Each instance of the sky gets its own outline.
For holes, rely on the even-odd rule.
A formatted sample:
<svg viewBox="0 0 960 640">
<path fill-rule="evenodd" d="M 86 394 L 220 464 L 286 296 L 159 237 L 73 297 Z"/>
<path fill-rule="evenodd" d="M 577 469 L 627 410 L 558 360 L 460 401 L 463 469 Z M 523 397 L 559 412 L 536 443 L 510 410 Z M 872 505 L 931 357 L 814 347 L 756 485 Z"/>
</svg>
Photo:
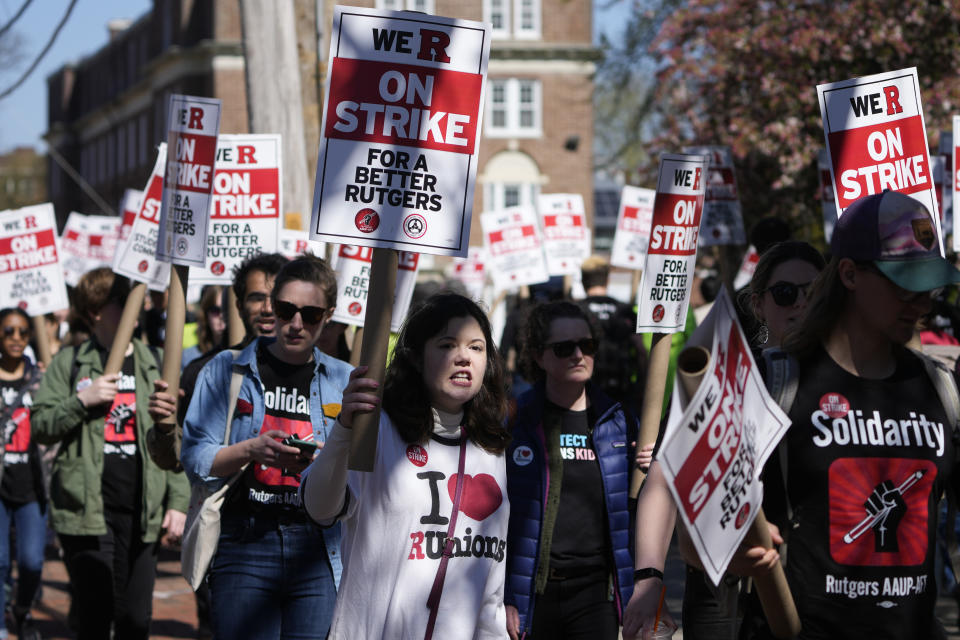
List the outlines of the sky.
<svg viewBox="0 0 960 640">
<path fill-rule="evenodd" d="M 107 23 L 112 19 L 121 18 L 137 19 L 152 8 L 152 0 L 78 0 L 69 18 L 52 47 L 24 84 L 8 97 L 0 100 L 0 154 L 19 146 L 32 146 L 42 153 L 46 147 L 41 137 L 47 128 L 47 77 L 65 64 L 77 61 L 99 49 L 108 41 Z M 0 0 L 0 30 L 4 27 L 25 2 L 30 2 L 26 11 L 9 30 L 20 35 L 22 47 L 20 63 L 12 68 L 0 63 L 0 92 L 4 91 L 18 79 L 46 44 L 69 5 L 69 0 Z M 602 29 L 611 30 L 622 24 L 631 4 L 630 0 L 621 0 L 609 8 L 600 10 L 599 5 L 607 5 L 610 0 L 595 0 L 595 31 Z"/>
</svg>

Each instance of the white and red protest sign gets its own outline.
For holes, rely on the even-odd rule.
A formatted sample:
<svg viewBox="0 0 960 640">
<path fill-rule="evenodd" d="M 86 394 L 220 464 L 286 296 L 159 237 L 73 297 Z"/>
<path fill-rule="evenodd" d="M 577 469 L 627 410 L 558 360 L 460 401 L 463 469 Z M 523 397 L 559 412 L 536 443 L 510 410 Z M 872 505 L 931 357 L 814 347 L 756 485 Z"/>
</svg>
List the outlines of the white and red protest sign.
<svg viewBox="0 0 960 640">
<path fill-rule="evenodd" d="M 134 281 L 146 283 L 149 289 L 160 291 L 166 289 L 169 283 L 170 263 L 161 261 L 156 258 L 157 246 L 159 239 L 159 224 L 164 172 L 166 164 L 166 143 L 161 143 L 158 148 L 157 158 L 151 175 L 143 192 L 138 212 L 126 240 L 119 243 L 112 265 L 113 272 L 127 277 Z"/>
<path fill-rule="evenodd" d="M 734 170 L 733 156 L 730 148 L 726 146 L 695 146 L 684 148 L 683 152 L 688 154 L 705 155 L 710 158 L 707 174 L 704 207 L 699 236 L 700 246 L 729 245 L 741 245 L 746 243 L 746 236 Z"/>
<path fill-rule="evenodd" d="M 702 215 L 705 192 L 705 178 L 709 158 L 699 155 L 664 154 L 660 161 L 657 189 L 648 250 L 638 291 L 638 303 L 637 332 L 673 333 L 684 330 L 691 286 L 695 268 L 699 229 Z"/>
<path fill-rule="evenodd" d="M 729 563 L 761 507 L 763 495 L 760 474 L 764 464 L 789 426 L 788 418 L 768 394 L 726 291 L 722 289 L 706 320 L 688 341 L 687 346 L 702 346 L 710 352 L 708 368 L 695 394 L 690 398 L 675 378 L 672 405 L 662 445 L 658 456 L 677 506 L 707 574 L 715 585 L 719 583 Z"/>
<path fill-rule="evenodd" d="M 197 284 L 231 284 L 233 269 L 245 259 L 263 253 L 271 253 L 277 250 L 282 207 L 281 202 L 281 139 L 279 134 L 238 134 L 218 136 L 217 144 L 212 203 L 210 211 L 205 267 L 194 267 L 190 269 L 189 282 Z"/>
<path fill-rule="evenodd" d="M 209 213 L 214 181 L 214 169 L 220 121 L 221 100 L 173 94 L 170 98 L 168 122 L 168 150 L 160 212 L 160 239 L 157 245 L 157 259 L 177 265 L 204 267 L 206 257 Z"/>
<path fill-rule="evenodd" d="M 529 206 L 523 206 L 499 211 L 484 212 L 480 214 L 487 260 L 487 267 L 497 292 L 516 288 L 525 285 L 537 284 L 549 280 L 537 218 L 536 210 Z"/>
<path fill-rule="evenodd" d="M 314 241 L 310 239 L 309 233 L 305 231 L 281 228 L 279 232 L 279 238 L 277 252 L 289 259 L 292 259 L 307 252 L 319 257 L 324 257 L 326 250 L 326 243 Z"/>
<path fill-rule="evenodd" d="M 65 281 L 70 286 L 76 286 L 83 274 L 93 269 L 103 266 L 111 266 L 116 250 L 119 238 L 121 219 L 111 216 L 87 215 L 71 211 L 66 222 L 60 239 L 61 259 Z"/>
<path fill-rule="evenodd" d="M 953 194 L 955 178 L 953 159 L 953 138 L 952 131 L 940 131 L 937 154 L 943 160 L 943 172 L 944 178 L 940 190 L 941 222 L 945 236 L 952 236 L 955 228 L 953 222 Z"/>
<path fill-rule="evenodd" d="M 590 255 L 590 236 L 586 221 L 586 215 L 583 197 L 579 194 L 546 194 L 538 196 L 538 208 L 543 236 L 543 246 L 547 264 L 547 270 L 550 275 L 570 275 L 579 274 L 581 262 Z"/>
<path fill-rule="evenodd" d="M 611 252 L 610 265 L 636 270 L 643 268 L 648 246 L 653 214 L 653 208 L 656 194 L 655 190 L 624 185 L 621 195 L 616 229 Z"/>
<path fill-rule="evenodd" d="M 900 70 L 817 86 L 838 215 L 857 199 L 889 189 L 911 196 L 924 204 L 935 219 L 943 253 L 942 237 L 916 68 Z"/>
<path fill-rule="evenodd" d="M 33 317 L 64 309 L 69 306 L 58 246 L 57 229 L 53 205 L 47 203 L 28 207 L 0 212 L 0 289 L 4 294 L 3 306 L 17 306 Z"/>
<path fill-rule="evenodd" d="M 952 122 L 953 128 L 951 146 L 951 180 L 952 202 L 956 203 L 960 202 L 960 146 L 960 116 L 953 116 Z M 954 215 L 952 215 L 954 232 L 952 245 L 954 251 L 960 251 L 960 233 L 955 232 L 960 228 L 960 224 L 957 219 L 957 207 L 952 207 Z"/>
<path fill-rule="evenodd" d="M 121 221 L 118 242 L 125 242 L 128 238 L 131 232 L 142 202 L 143 191 L 132 189 L 126 189 L 123 197 L 121 209 Z"/>
<path fill-rule="evenodd" d="M 471 298 L 476 300 L 482 298 L 484 288 L 486 281 L 486 251 L 481 247 L 470 246 L 466 258 L 454 258 L 448 272 L 448 278 L 462 283 Z"/>
<path fill-rule="evenodd" d="M 490 38 L 490 24 L 424 15 L 336 6 L 334 12 L 321 139 L 312 215 L 311 236 L 340 243 L 463 257 L 467 254 Z"/>
<path fill-rule="evenodd" d="M 740 268 L 737 273 L 733 282 L 733 290 L 738 291 L 749 284 L 755 272 L 757 264 L 759 260 L 759 255 L 754 245 L 750 245 L 742 261 Z"/>
<path fill-rule="evenodd" d="M 823 149 L 818 152 L 819 198 L 821 202 L 822 215 L 824 226 L 824 236 L 826 243 L 830 243 L 838 215 L 836 208 L 835 196 L 830 168 L 829 158 L 827 150 Z"/>
<path fill-rule="evenodd" d="M 372 248 L 359 246 L 341 245 L 331 264 L 337 274 L 338 287 L 337 304 L 331 320 L 355 326 L 363 326 L 368 299 L 371 265 L 373 253 Z M 390 331 L 397 332 L 407 315 L 415 285 L 419 259 L 419 254 L 400 251 L 398 255 L 398 268 Z"/>
</svg>

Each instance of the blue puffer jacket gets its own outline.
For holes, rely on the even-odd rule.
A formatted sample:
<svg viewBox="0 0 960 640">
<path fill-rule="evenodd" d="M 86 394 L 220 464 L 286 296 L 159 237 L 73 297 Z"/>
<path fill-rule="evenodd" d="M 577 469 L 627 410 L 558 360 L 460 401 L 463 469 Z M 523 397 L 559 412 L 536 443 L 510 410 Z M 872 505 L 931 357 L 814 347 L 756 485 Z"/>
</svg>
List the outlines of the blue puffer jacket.
<svg viewBox="0 0 960 640">
<path fill-rule="evenodd" d="M 544 507 L 550 480 L 542 416 L 546 400 L 542 381 L 518 399 L 515 413 L 511 416 L 509 426 L 513 438 L 506 452 L 509 497 L 511 506 L 508 534 L 506 578 L 504 603 L 518 608 L 521 636 L 530 632 L 535 602 L 535 584 Z M 633 551 L 634 512 L 628 499 L 630 474 L 638 430 L 638 423 L 632 415 L 626 415 L 621 406 L 592 385 L 587 390 L 591 406 L 598 417 L 593 428 L 593 444 L 600 466 L 608 517 L 609 542 L 613 553 L 616 604 L 621 618 L 623 607 L 633 592 Z"/>
</svg>

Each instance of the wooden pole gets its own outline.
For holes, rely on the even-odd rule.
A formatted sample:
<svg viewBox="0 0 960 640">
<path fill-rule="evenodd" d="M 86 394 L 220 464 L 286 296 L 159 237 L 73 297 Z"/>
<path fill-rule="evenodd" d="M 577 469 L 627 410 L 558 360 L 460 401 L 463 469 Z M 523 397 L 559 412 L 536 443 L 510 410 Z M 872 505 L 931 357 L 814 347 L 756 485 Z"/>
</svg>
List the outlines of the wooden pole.
<svg viewBox="0 0 960 640">
<path fill-rule="evenodd" d="M 642 272 L 641 270 L 635 270 L 632 272 L 631 283 L 631 303 L 635 305 L 638 301 L 638 293 Z"/>
<path fill-rule="evenodd" d="M 228 320 L 227 324 L 229 333 L 228 343 L 231 347 L 242 342 L 246 336 L 246 329 L 241 318 L 237 302 L 236 294 L 232 286 L 227 286 L 227 306 Z"/>
<path fill-rule="evenodd" d="M 169 394 L 178 402 L 178 395 L 182 356 L 186 301 L 185 296 L 188 283 L 189 267 L 175 264 L 171 266 L 169 291 L 165 329 L 164 351 L 161 376 L 163 380 L 167 382 Z M 170 432 L 175 428 L 177 411 L 175 407 L 171 415 L 163 420 L 156 423 L 164 431 Z"/>
<path fill-rule="evenodd" d="M 366 311 L 359 364 L 367 366 L 368 370 L 364 377 L 375 379 L 382 384 L 376 393 L 382 398 L 382 385 L 384 378 L 389 341 L 391 320 L 398 265 L 398 252 L 391 249 L 377 248 L 373 250 Z M 348 469 L 360 471 L 372 471 L 376 453 L 380 410 L 379 406 L 369 413 L 354 415 Z"/>
<path fill-rule="evenodd" d="M 49 336 L 46 329 L 46 322 L 43 315 L 32 316 L 34 332 L 36 335 L 38 352 L 37 356 L 44 366 L 48 366 L 52 358 L 52 351 Z"/>
<path fill-rule="evenodd" d="M 651 349 L 640 419 L 640 436 L 637 445 L 638 449 L 649 444 L 655 443 L 658 435 L 662 412 L 663 399 L 669 365 L 670 352 L 673 334 L 653 333 Z M 636 499 L 646 474 L 635 466 L 631 477 L 630 496 Z"/>
<path fill-rule="evenodd" d="M 130 291 L 125 302 L 119 325 L 114 337 L 104 370 L 104 374 L 113 374 L 120 373 L 140 312 L 142 308 L 147 288 L 147 284 L 138 282 Z"/>
<path fill-rule="evenodd" d="M 354 335 L 352 341 L 350 363 L 354 368 L 360 364 L 361 348 L 363 340 L 363 327 L 356 327 L 354 331 Z"/>
</svg>

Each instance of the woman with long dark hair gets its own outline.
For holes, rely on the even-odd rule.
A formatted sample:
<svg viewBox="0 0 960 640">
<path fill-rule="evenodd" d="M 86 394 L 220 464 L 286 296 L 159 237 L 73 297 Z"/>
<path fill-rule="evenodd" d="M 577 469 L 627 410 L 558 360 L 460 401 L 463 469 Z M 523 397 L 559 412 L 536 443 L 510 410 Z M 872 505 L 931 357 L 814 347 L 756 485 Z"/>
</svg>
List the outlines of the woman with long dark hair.
<svg viewBox="0 0 960 640">
<path fill-rule="evenodd" d="M 503 587 L 508 510 L 503 452 L 510 437 L 502 426 L 506 407 L 502 362 L 493 342 L 488 318 L 475 303 L 458 294 L 435 294 L 409 316 L 401 330 L 385 377 L 376 454 L 372 472 L 346 472 L 350 437 L 356 414 L 372 411 L 378 402 L 376 381 L 362 377 L 367 367 L 356 368 L 344 393 L 340 416 L 317 460 L 302 474 L 301 495 L 308 514 L 323 525 L 339 518 L 344 523 L 343 552 L 346 561 L 329 638 L 397 638 L 488 639 L 504 637 Z"/>
</svg>

